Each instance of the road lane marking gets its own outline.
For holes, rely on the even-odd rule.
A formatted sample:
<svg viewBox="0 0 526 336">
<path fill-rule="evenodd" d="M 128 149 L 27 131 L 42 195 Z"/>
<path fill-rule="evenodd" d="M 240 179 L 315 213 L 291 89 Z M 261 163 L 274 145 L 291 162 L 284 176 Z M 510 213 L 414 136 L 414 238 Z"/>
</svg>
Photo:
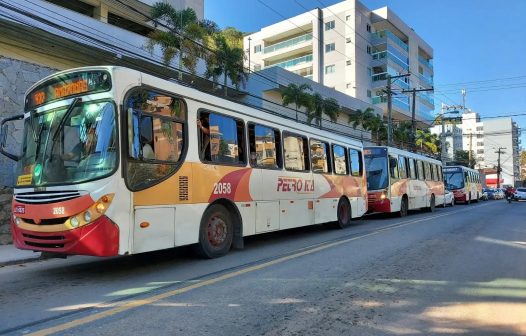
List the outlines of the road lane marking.
<svg viewBox="0 0 526 336">
<path fill-rule="evenodd" d="M 288 261 L 360 239 L 373 236 L 388 231 L 417 223 L 467 211 L 483 206 L 484 205 L 477 205 L 465 209 L 457 210 L 446 213 L 392 224 L 365 234 L 328 243 L 323 243 L 304 248 L 299 252 L 294 253 L 255 265 L 251 266 L 216 277 L 163 293 L 155 295 L 144 299 L 128 301 L 120 306 L 116 307 L 97 313 L 55 326 L 26 334 L 26 336 L 45 336 L 77 327 L 92 322 L 115 315 L 122 312 L 135 308 L 151 304 L 164 299 L 191 291 L 192 290 L 211 285 L 245 274 L 259 270 Z M 106 307 L 102 306 L 95 306 L 92 308 L 98 308 L 105 309 Z"/>
</svg>

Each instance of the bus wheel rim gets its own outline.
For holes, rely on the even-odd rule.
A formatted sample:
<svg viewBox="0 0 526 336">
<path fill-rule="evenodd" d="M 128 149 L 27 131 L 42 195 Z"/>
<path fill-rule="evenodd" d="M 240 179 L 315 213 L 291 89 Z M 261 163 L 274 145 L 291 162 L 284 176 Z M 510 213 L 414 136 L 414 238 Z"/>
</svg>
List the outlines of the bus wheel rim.
<svg viewBox="0 0 526 336">
<path fill-rule="evenodd" d="M 208 223 L 208 228 L 207 233 L 209 242 L 214 246 L 222 245 L 226 239 L 228 229 L 226 223 L 223 219 L 216 215 L 211 217 Z"/>
</svg>

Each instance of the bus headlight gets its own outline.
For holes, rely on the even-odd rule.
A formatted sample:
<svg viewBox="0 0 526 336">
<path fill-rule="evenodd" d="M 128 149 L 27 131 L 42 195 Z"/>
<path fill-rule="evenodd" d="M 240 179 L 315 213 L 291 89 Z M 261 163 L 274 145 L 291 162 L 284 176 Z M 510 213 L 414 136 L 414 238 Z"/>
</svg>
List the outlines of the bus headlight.
<svg viewBox="0 0 526 336">
<path fill-rule="evenodd" d="M 70 219 L 71 226 L 75 228 L 79 226 L 79 221 L 77 217 L 75 216 Z"/>
<path fill-rule="evenodd" d="M 14 216 L 14 219 L 16 226 L 20 226 L 20 225 L 22 221 L 19 217 Z"/>
<path fill-rule="evenodd" d="M 382 193 L 380 197 L 381 200 L 384 200 L 386 198 L 386 194 Z"/>
<path fill-rule="evenodd" d="M 89 210 L 85 212 L 84 215 L 84 221 L 88 223 L 91 221 L 91 214 Z"/>
</svg>

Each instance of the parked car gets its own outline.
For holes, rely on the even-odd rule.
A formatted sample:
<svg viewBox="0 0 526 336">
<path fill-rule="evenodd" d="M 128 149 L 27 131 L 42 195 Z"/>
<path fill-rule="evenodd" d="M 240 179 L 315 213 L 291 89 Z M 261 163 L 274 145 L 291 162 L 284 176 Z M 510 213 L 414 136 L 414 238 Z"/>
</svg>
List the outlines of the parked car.
<svg viewBox="0 0 526 336">
<path fill-rule="evenodd" d="M 444 198 L 444 202 L 443 207 L 449 206 L 448 205 L 453 207 L 455 203 L 455 199 L 453 193 L 449 190 L 445 189 Z"/>
<path fill-rule="evenodd" d="M 488 195 L 486 191 L 485 192 L 483 188 L 483 191 L 481 195 L 480 196 L 480 200 L 487 201 L 488 199 Z"/>
<path fill-rule="evenodd" d="M 495 188 L 494 196 L 495 194 L 495 199 L 499 199 L 497 200 L 503 199 L 505 198 L 505 194 L 503 190 L 498 188 L 496 190 Z"/>
<path fill-rule="evenodd" d="M 526 188 L 517 188 L 514 195 L 514 199 L 517 200 L 526 200 Z"/>
<path fill-rule="evenodd" d="M 491 188 L 484 188 L 483 191 L 483 193 L 486 193 L 488 201 L 489 200 L 495 200 L 495 190 Z"/>
</svg>

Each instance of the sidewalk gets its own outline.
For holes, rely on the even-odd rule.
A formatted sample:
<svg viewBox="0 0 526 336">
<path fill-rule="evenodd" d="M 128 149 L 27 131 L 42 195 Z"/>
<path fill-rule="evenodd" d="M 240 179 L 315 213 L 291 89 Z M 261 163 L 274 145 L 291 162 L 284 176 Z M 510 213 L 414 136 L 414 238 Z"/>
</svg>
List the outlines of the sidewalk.
<svg viewBox="0 0 526 336">
<path fill-rule="evenodd" d="M 26 262 L 30 261 L 34 261 L 40 258 L 41 252 L 36 252 L 25 250 L 20 250 L 14 247 L 14 245 L 0 245 L 0 267 L 3 266 Z"/>
</svg>

